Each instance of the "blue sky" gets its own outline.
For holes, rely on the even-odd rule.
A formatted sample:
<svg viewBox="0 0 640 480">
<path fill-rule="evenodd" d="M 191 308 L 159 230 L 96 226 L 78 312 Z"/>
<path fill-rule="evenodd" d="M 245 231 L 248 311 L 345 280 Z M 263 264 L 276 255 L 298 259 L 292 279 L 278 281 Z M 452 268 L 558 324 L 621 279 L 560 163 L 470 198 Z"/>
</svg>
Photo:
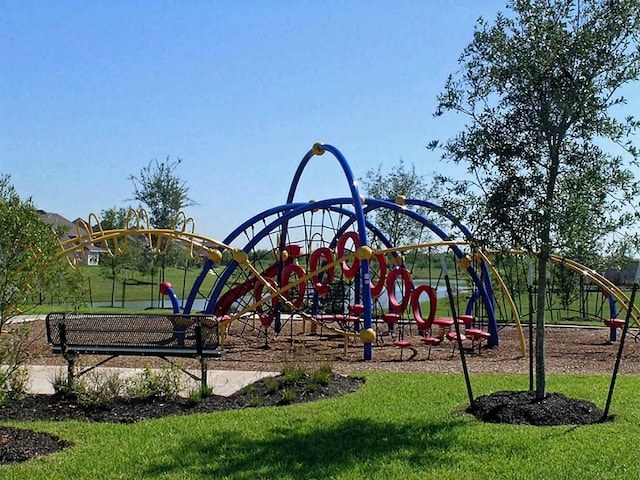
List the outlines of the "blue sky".
<svg viewBox="0 0 640 480">
<path fill-rule="evenodd" d="M 463 48 L 471 41 L 474 25 L 479 16 L 492 20 L 507 0 L 289 1 L 195 1 L 128 0 L 82 1 L 0 0 L 0 112 L 0 173 L 9 173 L 20 196 L 31 197 L 38 208 L 64 215 L 71 220 L 109 208 L 133 205 L 131 175 L 137 175 L 152 159 L 182 158 L 177 174 L 187 181 L 191 198 L 199 204 L 185 210 L 196 222 L 196 232 L 220 240 L 241 222 L 264 209 L 284 203 L 292 177 L 301 159 L 317 140 L 334 145 L 344 154 L 357 178 L 380 165 L 387 170 L 402 160 L 426 176 L 447 166 L 424 147 L 431 138 L 448 139 L 461 129 L 461 117 L 432 118 L 436 98 Z M 324 199 L 349 193 L 338 166 L 325 156 L 312 160 L 296 199 Z"/>
</svg>

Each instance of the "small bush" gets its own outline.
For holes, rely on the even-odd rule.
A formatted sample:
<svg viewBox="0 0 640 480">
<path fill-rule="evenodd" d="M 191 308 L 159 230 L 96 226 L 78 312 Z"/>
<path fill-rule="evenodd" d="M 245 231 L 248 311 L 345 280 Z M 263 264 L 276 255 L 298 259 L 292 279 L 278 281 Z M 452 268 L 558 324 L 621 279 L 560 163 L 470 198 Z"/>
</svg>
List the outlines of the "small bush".
<svg viewBox="0 0 640 480">
<path fill-rule="evenodd" d="M 327 385 L 331 382 L 332 372 L 331 365 L 325 363 L 320 366 L 319 369 L 311 373 L 310 378 L 310 383 L 315 383 L 321 385 Z"/>
<path fill-rule="evenodd" d="M 138 376 L 129 379 L 126 390 L 127 395 L 131 398 L 141 399 L 153 397 L 168 397 L 177 396 L 184 388 L 182 373 L 178 367 L 174 365 L 164 365 L 160 370 L 154 370 L 150 366 L 146 366 Z"/>
<path fill-rule="evenodd" d="M 0 404 L 5 404 L 14 399 L 19 398 L 25 394 L 29 380 L 29 374 L 26 366 L 29 355 L 28 354 L 30 343 L 28 336 L 28 330 L 26 326 L 22 325 L 20 327 L 3 330 L 0 334 L 0 380 Z"/>
<path fill-rule="evenodd" d="M 294 402 L 296 400 L 297 396 L 295 390 L 294 390 L 290 388 L 285 388 L 282 393 L 282 402 L 286 404 L 290 404 Z"/>
<path fill-rule="evenodd" d="M 76 401 L 79 405 L 92 406 L 102 406 L 107 405 L 121 396 L 124 388 L 124 382 L 120 377 L 117 371 L 107 372 L 101 372 L 94 370 L 74 380 L 71 386 L 71 393 L 75 395 Z"/>
<path fill-rule="evenodd" d="M 248 395 L 252 393 L 256 390 L 256 388 L 254 384 L 250 384 L 241 388 L 240 393 L 243 395 Z"/>
<path fill-rule="evenodd" d="M 293 384 L 300 381 L 304 377 L 306 372 L 303 367 L 299 366 L 295 367 L 291 367 L 287 366 L 281 372 L 283 379 L 284 383 L 288 385 Z"/>
<path fill-rule="evenodd" d="M 51 384 L 53 387 L 55 392 L 58 393 L 67 394 L 71 393 L 71 386 L 66 375 L 61 370 L 57 370 L 56 372 L 50 380 Z"/>
<path fill-rule="evenodd" d="M 202 397 L 203 398 L 210 397 L 212 394 L 213 396 L 213 388 L 208 386 L 201 386 L 199 390 Z"/>
<path fill-rule="evenodd" d="M 279 390 L 280 388 L 280 381 L 276 378 L 271 377 L 267 377 L 264 381 L 267 388 L 268 392 L 273 393 Z"/>
</svg>

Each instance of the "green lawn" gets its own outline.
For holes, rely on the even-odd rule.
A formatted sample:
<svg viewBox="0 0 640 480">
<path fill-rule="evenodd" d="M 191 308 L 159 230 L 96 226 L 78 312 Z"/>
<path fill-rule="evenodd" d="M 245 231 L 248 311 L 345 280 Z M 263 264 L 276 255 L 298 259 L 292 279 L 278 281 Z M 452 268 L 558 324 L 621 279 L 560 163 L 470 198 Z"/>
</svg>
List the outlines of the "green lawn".
<svg viewBox="0 0 640 480">
<path fill-rule="evenodd" d="M 159 274 L 145 276 L 137 272 L 127 270 L 124 274 L 126 280 L 120 278 L 115 282 L 114 301 L 114 307 L 121 307 L 123 297 L 127 301 L 138 301 L 153 302 L 156 307 L 160 298 L 159 290 L 160 278 Z M 80 269 L 83 279 L 82 285 L 83 295 L 83 300 L 88 307 L 100 303 L 111 302 L 112 286 L 112 280 L 105 275 L 105 269 L 101 267 L 88 267 L 84 266 Z M 201 274 L 201 269 L 193 267 L 187 270 L 175 268 L 165 268 L 165 280 L 171 283 L 178 297 L 187 297 L 197 277 Z M 60 305 L 56 296 L 52 294 L 45 297 L 43 304 L 35 306 L 35 313 L 46 313 L 66 305 Z M 210 275 L 205 278 L 200 291 L 203 295 L 208 295 L 214 283 L 214 276 Z M 170 309 L 171 305 L 169 298 L 165 296 L 165 306 Z M 34 311 L 34 307 L 30 305 L 21 307 L 24 310 Z"/>
<path fill-rule="evenodd" d="M 366 385 L 358 392 L 341 398 L 277 408 L 263 408 L 160 419 L 129 425 L 94 424 L 77 422 L 12 424 L 54 434 L 74 443 L 74 448 L 34 461 L 0 468 L 0 479 L 113 479 L 117 478 L 208 479 L 429 479 L 567 479 L 640 478 L 640 464 L 637 460 L 636 444 L 640 437 L 640 407 L 635 396 L 640 387 L 640 377 L 619 377 L 611 412 L 616 416 L 614 422 L 580 427 L 535 427 L 483 424 L 462 412 L 467 402 L 463 376 L 407 373 L 366 373 Z M 548 390 L 590 400 L 602 407 L 606 398 L 609 378 L 605 376 L 549 376 Z M 498 390 L 527 388 L 527 376 L 473 375 L 474 392 L 479 395 Z"/>
</svg>

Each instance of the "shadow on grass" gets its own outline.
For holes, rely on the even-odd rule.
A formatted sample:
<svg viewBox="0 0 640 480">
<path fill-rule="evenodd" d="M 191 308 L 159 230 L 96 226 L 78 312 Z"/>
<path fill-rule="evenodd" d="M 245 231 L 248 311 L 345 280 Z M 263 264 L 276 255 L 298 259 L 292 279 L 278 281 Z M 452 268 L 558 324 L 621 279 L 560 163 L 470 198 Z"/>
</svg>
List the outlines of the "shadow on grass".
<svg viewBox="0 0 640 480">
<path fill-rule="evenodd" d="M 267 432 L 267 439 L 244 439 L 235 431 L 220 431 L 208 438 L 192 437 L 171 453 L 170 457 L 149 466 L 146 476 L 185 472 L 209 478 L 229 477 L 242 478 L 328 478 L 352 471 L 361 472 L 365 478 L 367 472 L 379 472 L 389 468 L 390 462 L 395 461 L 416 466 L 422 465 L 426 468 L 434 463 L 442 464 L 447 462 L 446 450 L 455 442 L 464 422 L 453 420 L 441 423 L 415 422 L 405 424 L 389 423 L 377 420 L 348 419 L 329 425 L 317 425 L 309 431 L 302 432 L 295 426 L 274 428 Z"/>
</svg>

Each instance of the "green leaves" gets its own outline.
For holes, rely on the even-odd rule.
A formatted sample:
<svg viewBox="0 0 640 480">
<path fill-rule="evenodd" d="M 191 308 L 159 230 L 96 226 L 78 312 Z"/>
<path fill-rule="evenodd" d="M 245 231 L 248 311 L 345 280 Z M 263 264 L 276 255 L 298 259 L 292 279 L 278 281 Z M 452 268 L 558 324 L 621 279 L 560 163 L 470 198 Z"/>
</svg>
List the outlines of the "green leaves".
<svg viewBox="0 0 640 480">
<path fill-rule="evenodd" d="M 565 249 L 577 243 L 575 228 L 566 228 L 572 218 L 582 218 L 581 234 L 597 237 L 593 245 L 619 226 L 623 215 L 619 206 L 636 207 L 632 193 L 636 190 L 628 166 L 637 161 L 638 151 L 630 139 L 640 124 L 631 117 L 616 118 L 612 110 L 624 104 L 624 96 L 618 93 L 624 85 L 638 79 L 640 60 L 637 40 L 640 29 L 640 4 L 637 0 L 622 2 L 547 0 L 533 2 L 514 0 L 509 5 L 509 12 L 498 15 L 493 24 L 482 19 L 478 22 L 472 43 L 464 50 L 459 60 L 460 70 L 447 79 L 444 90 L 438 97 L 437 116 L 452 111 L 466 115 L 470 122 L 461 133 L 444 143 L 431 141 L 429 148 L 442 148 L 444 159 L 468 164 L 473 181 L 483 193 L 486 217 L 469 217 L 469 221 L 482 231 L 501 231 L 494 240 L 499 248 L 532 248 L 544 243 L 551 249 Z M 622 147 L 626 156 L 623 161 L 603 145 L 606 139 L 616 148 Z M 613 213 L 616 219 L 605 221 Z M 548 238 L 539 237 L 548 230 Z"/>
<path fill-rule="evenodd" d="M 10 182 L 10 177 L 6 175 L 0 175 L 0 328 L 10 313 L 10 308 L 26 295 L 33 284 L 45 284 L 51 279 L 47 271 L 47 267 L 54 258 L 58 251 L 56 235 L 49 224 L 45 223 L 32 203 L 30 199 L 21 199 Z"/>
</svg>

